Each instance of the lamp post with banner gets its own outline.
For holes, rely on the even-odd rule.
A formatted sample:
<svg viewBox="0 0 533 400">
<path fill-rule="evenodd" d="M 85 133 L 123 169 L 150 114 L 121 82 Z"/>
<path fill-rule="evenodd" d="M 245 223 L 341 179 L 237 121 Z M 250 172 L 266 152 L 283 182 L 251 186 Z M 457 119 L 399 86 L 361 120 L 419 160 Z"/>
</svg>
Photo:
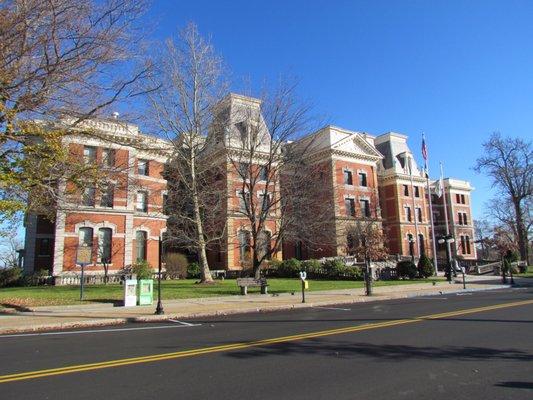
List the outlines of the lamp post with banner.
<svg viewBox="0 0 533 400">
<path fill-rule="evenodd" d="M 81 266 L 80 290 L 80 301 L 84 300 L 83 299 L 84 293 L 84 270 L 85 266 L 91 264 L 92 260 L 92 248 L 85 243 L 78 246 L 76 254 L 76 264 Z"/>
</svg>

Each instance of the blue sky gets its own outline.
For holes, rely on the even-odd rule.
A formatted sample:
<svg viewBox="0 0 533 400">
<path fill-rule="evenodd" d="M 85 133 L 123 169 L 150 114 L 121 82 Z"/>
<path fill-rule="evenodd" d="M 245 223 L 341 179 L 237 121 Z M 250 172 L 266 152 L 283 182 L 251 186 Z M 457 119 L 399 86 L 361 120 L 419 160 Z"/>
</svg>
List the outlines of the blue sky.
<svg viewBox="0 0 533 400">
<path fill-rule="evenodd" d="M 476 188 L 473 197 L 474 216 L 479 218 L 483 213 L 483 203 L 491 194 L 489 180 L 474 173 L 470 168 L 481 153 L 481 144 L 494 130 L 506 135 L 527 138 L 533 136 L 533 1 L 276 1 L 202 1 L 155 1 L 145 20 L 154 27 L 153 38 L 163 38 L 173 35 L 189 21 L 195 22 L 203 35 L 208 35 L 232 72 L 233 90 L 238 92 L 247 78 L 257 87 L 265 80 L 274 80 L 280 75 L 296 76 L 300 82 L 298 94 L 314 103 L 314 111 L 333 124 L 349 129 L 378 134 L 391 130 L 409 135 L 411 148 L 420 160 L 421 133 L 425 131 L 428 143 L 432 175 L 437 176 L 438 161 L 444 161 L 445 175 L 470 180 Z"/>
</svg>

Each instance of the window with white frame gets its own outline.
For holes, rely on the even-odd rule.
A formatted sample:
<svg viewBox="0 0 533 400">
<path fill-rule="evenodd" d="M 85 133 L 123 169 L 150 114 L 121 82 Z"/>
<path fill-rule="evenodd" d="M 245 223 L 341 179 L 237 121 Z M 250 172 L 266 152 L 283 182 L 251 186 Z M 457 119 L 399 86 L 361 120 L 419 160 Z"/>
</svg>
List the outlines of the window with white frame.
<svg viewBox="0 0 533 400">
<path fill-rule="evenodd" d="M 243 213 L 247 213 L 247 209 L 250 209 L 251 205 L 251 197 L 249 192 L 240 190 L 237 193 L 239 201 L 239 211 Z"/>
<path fill-rule="evenodd" d="M 243 261 L 249 261 L 251 258 L 251 233 L 248 231 L 244 230 L 240 230 L 238 234 L 240 260 Z"/>
<path fill-rule="evenodd" d="M 418 222 L 422 222 L 422 209 L 418 207 L 416 209 L 416 217 Z"/>
<path fill-rule="evenodd" d="M 371 217 L 370 202 L 368 199 L 360 199 L 361 213 L 361 215 L 368 218 L 369 217 Z"/>
<path fill-rule="evenodd" d="M 79 241 L 78 242 L 80 246 L 92 247 L 93 245 L 93 228 L 89 227 L 80 227 L 78 233 L 79 237 Z"/>
<path fill-rule="evenodd" d="M 272 194 L 263 192 L 259 194 L 261 205 L 261 211 L 263 212 L 267 212 L 270 210 L 271 202 L 271 195 Z"/>
<path fill-rule="evenodd" d="M 138 175 L 147 176 L 149 175 L 149 162 L 148 160 L 140 159 L 137 162 L 137 173 Z"/>
<path fill-rule="evenodd" d="M 404 206 L 404 209 L 406 221 L 411 222 L 412 220 L 411 212 L 411 208 L 408 206 Z"/>
<path fill-rule="evenodd" d="M 95 197 L 96 191 L 94 186 L 92 185 L 88 185 L 90 186 L 85 187 L 82 196 L 82 205 L 88 207 L 94 207 L 95 205 Z"/>
<path fill-rule="evenodd" d="M 345 207 L 346 215 L 349 216 L 355 217 L 356 212 L 355 207 L 355 200 L 352 198 L 345 198 Z"/>
<path fill-rule="evenodd" d="M 353 180 L 352 173 L 350 170 L 346 170 L 346 168 L 343 172 L 344 182 L 344 184 L 349 185 L 353 185 Z"/>
<path fill-rule="evenodd" d="M 84 162 L 88 164 L 95 163 L 96 159 L 96 147 L 90 146 L 84 146 L 83 152 Z"/>
<path fill-rule="evenodd" d="M 148 210 L 148 193 L 145 191 L 138 191 L 136 195 L 136 210 L 140 212 L 147 212 Z"/>
<path fill-rule="evenodd" d="M 142 261 L 147 260 L 147 233 L 146 231 L 138 230 L 140 231 L 136 231 L 136 258 L 138 261 Z"/>
<path fill-rule="evenodd" d="M 359 186 L 363 187 L 367 187 L 368 186 L 367 181 L 367 174 L 363 172 L 359 172 Z"/>
<path fill-rule="evenodd" d="M 106 148 L 102 149 L 102 165 L 106 167 L 114 167 L 115 163 L 115 150 L 113 149 Z"/>
<path fill-rule="evenodd" d="M 100 202 L 100 206 L 103 207 L 111 208 L 113 207 L 114 197 L 114 185 L 112 184 L 107 184 L 102 188 L 102 192 Z"/>
<path fill-rule="evenodd" d="M 259 173 L 259 180 L 263 181 L 267 181 L 268 179 L 268 170 L 267 166 L 263 165 L 264 166 L 260 166 Z"/>
<path fill-rule="evenodd" d="M 103 263 L 111 263 L 112 235 L 112 228 L 100 228 L 98 231 L 98 262 Z"/>
</svg>

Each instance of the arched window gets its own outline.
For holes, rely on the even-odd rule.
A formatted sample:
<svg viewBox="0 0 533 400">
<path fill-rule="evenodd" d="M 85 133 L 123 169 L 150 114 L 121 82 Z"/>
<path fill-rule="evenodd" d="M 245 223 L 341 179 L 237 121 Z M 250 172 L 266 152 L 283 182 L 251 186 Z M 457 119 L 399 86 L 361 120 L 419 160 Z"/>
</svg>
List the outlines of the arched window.
<svg viewBox="0 0 533 400">
<path fill-rule="evenodd" d="M 139 260 L 146 260 L 147 258 L 147 232 L 143 231 L 137 231 L 136 234 L 136 259 Z"/>
<path fill-rule="evenodd" d="M 250 261 L 251 257 L 251 235 L 249 231 L 241 230 L 238 235 L 239 244 L 240 256 L 241 261 Z"/>
<path fill-rule="evenodd" d="M 103 263 L 111 263 L 112 236 L 112 228 L 100 228 L 98 231 L 98 262 Z"/>
<path fill-rule="evenodd" d="M 79 229 L 79 245 L 82 246 L 92 247 L 93 245 L 93 228 L 89 227 L 83 227 Z"/>
</svg>

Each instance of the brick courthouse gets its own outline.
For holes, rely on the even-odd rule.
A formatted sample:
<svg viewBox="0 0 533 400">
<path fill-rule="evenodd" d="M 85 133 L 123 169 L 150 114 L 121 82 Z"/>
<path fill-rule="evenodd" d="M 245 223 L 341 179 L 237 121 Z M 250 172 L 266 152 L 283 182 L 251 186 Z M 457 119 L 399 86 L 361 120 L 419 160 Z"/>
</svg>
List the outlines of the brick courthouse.
<svg viewBox="0 0 533 400">
<path fill-rule="evenodd" d="M 75 262 L 77 246 L 84 245 L 93 248 L 93 263 L 86 268 L 89 274 L 102 274 L 104 262 L 110 271 L 118 271 L 140 259 L 156 267 L 159 259 L 160 239 L 166 231 L 168 218 L 166 214 L 167 182 L 162 175 L 171 150 L 170 142 L 140 132 L 137 126 L 111 118 L 86 122 L 88 128 L 99 131 L 98 138 L 74 134 L 67 137 L 64 143 L 74 155 L 91 163 L 95 162 L 110 175 L 109 181 L 98 187 L 87 186 L 78 196 L 66 196 L 53 223 L 38 215 L 26 215 L 24 270 L 28 272 L 45 269 L 55 276 L 79 271 Z M 323 248 L 311 250 L 301 243 L 284 243 L 274 256 L 279 259 L 295 257 L 301 259 L 345 255 L 347 247 L 345 231 L 356 219 L 371 220 L 384 229 L 388 253 L 417 257 L 423 252 L 432 258 L 430 211 L 434 215 L 436 236 L 445 232 L 443 198 L 447 202 L 449 228 L 456 240 L 452 252 L 465 259 L 476 259 L 470 196 L 473 189 L 468 182 L 455 179 L 445 179 L 444 198 L 433 195 L 433 210 L 429 209 L 426 180 L 416 163 L 407 143 L 407 136 L 392 132 L 376 136 L 332 126 L 327 126 L 298 140 L 292 146 L 304 145 L 309 140 L 315 141 L 310 159 L 320 164 L 321 172 L 316 182 L 325 188 L 321 201 L 331 209 L 331 219 L 323 228 L 336 239 Z M 246 247 L 246 223 L 231 211 L 239 206 L 239 194 L 236 175 L 229 167 L 227 173 L 220 176 L 228 192 L 226 212 L 227 237 L 217 249 L 208 253 L 211 269 L 242 269 L 245 264 L 242 249 Z M 220 102 L 228 107 L 258 107 L 259 100 L 232 94 Z M 268 224 L 275 224 L 280 215 L 273 215 Z M 440 258 L 445 248 L 437 246 Z M 245 195 L 269 195 L 263 192 Z"/>
</svg>

